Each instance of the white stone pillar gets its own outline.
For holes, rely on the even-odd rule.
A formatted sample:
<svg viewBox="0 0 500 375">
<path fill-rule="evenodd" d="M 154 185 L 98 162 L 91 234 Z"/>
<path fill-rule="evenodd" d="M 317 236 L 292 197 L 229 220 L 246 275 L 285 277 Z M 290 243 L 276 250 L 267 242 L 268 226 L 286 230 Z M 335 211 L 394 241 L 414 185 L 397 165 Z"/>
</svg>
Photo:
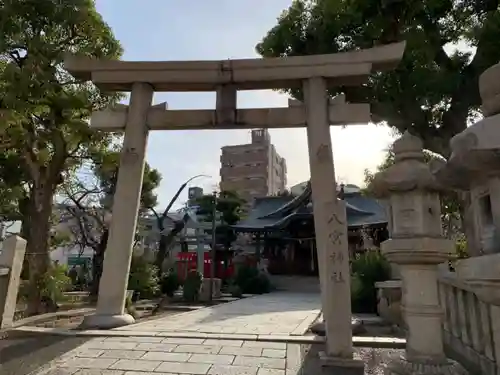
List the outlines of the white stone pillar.
<svg viewBox="0 0 500 375">
<path fill-rule="evenodd" d="M 2 251 L 0 255 L 0 329 L 7 328 L 12 326 L 17 303 L 17 297 L 21 279 L 21 275 L 26 247 L 26 240 L 15 235 L 11 235 L 4 240 L 2 246 Z"/>
<path fill-rule="evenodd" d="M 363 373 L 363 362 L 353 360 L 353 355 L 351 321 L 350 274 L 345 203 L 337 199 L 336 185 L 329 125 L 328 110 L 328 94 L 325 80 L 319 77 L 310 79 L 304 82 L 304 100 L 307 116 L 307 128 L 313 207 L 323 312 L 326 323 L 327 351 L 321 355 L 325 366 L 332 367 L 356 369 Z"/>
<path fill-rule="evenodd" d="M 421 374 L 465 374 L 465 370 L 457 363 L 446 358 L 444 351 L 442 328 L 444 311 L 440 304 L 438 284 L 438 265 L 448 260 L 454 250 L 454 243 L 442 236 L 440 203 L 439 194 L 440 187 L 424 160 L 422 141 L 407 132 L 394 143 L 395 164 L 383 172 L 376 175 L 372 184 L 375 193 L 382 197 L 390 197 L 392 209 L 393 229 L 390 239 L 381 243 L 381 249 L 388 261 L 399 265 L 402 281 L 402 310 L 407 330 L 407 344 L 405 356 L 394 358 L 386 368 L 386 375 Z"/>
<path fill-rule="evenodd" d="M 112 217 L 108 242 L 104 258 L 103 272 L 101 277 L 97 307 L 95 315 L 88 316 L 84 321 L 83 325 L 87 327 L 102 328 L 112 328 L 133 323 L 135 318 L 124 313 L 124 309 L 133 244 L 136 229 L 145 162 L 145 155 L 148 136 L 147 117 L 154 93 L 152 85 L 145 83 L 135 83 L 132 89 L 120 161 L 116 190 L 113 201 Z"/>
</svg>

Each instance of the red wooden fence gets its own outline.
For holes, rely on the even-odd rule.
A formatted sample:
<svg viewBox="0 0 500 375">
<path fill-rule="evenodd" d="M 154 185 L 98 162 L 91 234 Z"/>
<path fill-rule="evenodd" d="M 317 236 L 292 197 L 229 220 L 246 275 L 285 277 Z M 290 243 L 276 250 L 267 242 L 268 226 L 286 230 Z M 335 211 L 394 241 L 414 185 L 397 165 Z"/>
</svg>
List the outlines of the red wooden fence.
<svg viewBox="0 0 500 375">
<path fill-rule="evenodd" d="M 197 254 L 193 252 L 179 252 L 177 255 L 177 272 L 180 279 L 184 279 L 188 272 L 188 271 L 197 269 Z M 223 261 L 217 261 L 216 266 L 215 273 L 214 277 L 222 279 L 226 279 L 231 278 L 234 274 L 234 266 L 231 259 L 228 259 L 227 264 L 227 269 L 225 269 Z M 204 264 L 203 277 L 210 278 L 211 274 L 211 254 L 207 251 L 204 255 Z"/>
</svg>

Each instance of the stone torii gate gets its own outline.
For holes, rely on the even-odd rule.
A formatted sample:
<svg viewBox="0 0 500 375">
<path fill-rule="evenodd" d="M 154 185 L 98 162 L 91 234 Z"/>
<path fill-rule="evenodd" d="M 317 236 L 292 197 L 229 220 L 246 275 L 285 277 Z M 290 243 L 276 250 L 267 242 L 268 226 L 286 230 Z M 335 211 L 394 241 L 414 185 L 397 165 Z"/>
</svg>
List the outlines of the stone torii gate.
<svg viewBox="0 0 500 375">
<path fill-rule="evenodd" d="M 84 321 L 88 327 L 110 328 L 133 323 L 135 319 L 124 313 L 124 304 L 142 183 L 147 138 L 150 130 L 178 130 L 276 128 L 307 127 L 314 217 L 319 262 L 322 303 L 327 329 L 327 349 L 325 357 L 331 365 L 360 368 L 360 363 L 353 360 L 351 321 L 349 263 L 345 206 L 336 196 L 336 185 L 329 126 L 370 122 L 370 104 L 346 103 L 342 97 L 329 101 L 327 88 L 333 86 L 357 86 L 366 83 L 371 72 L 394 69 L 404 54 L 405 42 L 358 51 L 326 55 L 302 56 L 283 58 L 206 61 L 133 62 L 119 61 L 101 61 L 69 55 L 63 65 L 76 78 L 92 81 L 102 91 L 131 92 L 130 105 L 119 105 L 92 115 L 91 127 L 105 131 L 124 131 L 124 138 L 109 238 L 105 256 L 96 314 Z M 237 109 L 237 90 L 278 89 L 282 88 L 303 88 L 305 102 L 290 101 L 289 108 Z M 216 91 L 216 110 L 167 110 L 167 104 L 152 105 L 154 91 L 173 92 Z"/>
</svg>

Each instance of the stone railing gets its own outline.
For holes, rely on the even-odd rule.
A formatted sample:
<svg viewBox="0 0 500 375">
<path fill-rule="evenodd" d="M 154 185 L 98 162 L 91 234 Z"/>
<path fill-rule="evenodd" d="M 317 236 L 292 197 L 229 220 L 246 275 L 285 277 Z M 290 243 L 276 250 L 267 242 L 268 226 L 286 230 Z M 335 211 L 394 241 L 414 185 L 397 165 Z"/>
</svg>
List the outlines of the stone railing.
<svg viewBox="0 0 500 375">
<path fill-rule="evenodd" d="M 447 354 L 452 358 L 459 361 L 470 369 L 472 374 L 496 375 L 500 373 L 500 307 L 495 304 L 495 296 L 500 290 L 494 280 L 462 278 L 459 272 L 451 272 L 446 265 L 442 265 L 439 281 L 439 287 L 440 303 L 444 310 L 443 329 L 443 336 Z"/>
</svg>

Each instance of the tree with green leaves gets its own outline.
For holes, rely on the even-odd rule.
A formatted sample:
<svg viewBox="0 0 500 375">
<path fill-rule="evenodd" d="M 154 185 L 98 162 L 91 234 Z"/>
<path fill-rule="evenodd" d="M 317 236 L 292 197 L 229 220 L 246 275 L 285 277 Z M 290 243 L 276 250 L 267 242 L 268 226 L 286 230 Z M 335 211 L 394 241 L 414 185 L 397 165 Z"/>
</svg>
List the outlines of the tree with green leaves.
<svg viewBox="0 0 500 375">
<path fill-rule="evenodd" d="M 109 234 L 109 226 L 112 213 L 113 198 L 116 190 L 117 177 L 119 172 L 120 151 L 116 149 L 97 154 L 87 173 L 83 170 L 68 177 L 62 185 L 61 194 L 64 198 L 62 208 L 65 213 L 62 222 L 64 230 L 70 230 L 70 237 L 65 246 L 78 247 L 82 253 L 87 248 L 91 248 L 94 252 L 92 262 L 92 281 L 90 291 L 91 297 L 97 297 L 101 275 L 103 270 L 103 262 Z M 141 225 L 141 221 L 150 208 L 157 206 L 157 196 L 155 191 L 161 181 L 161 175 L 157 170 L 151 168 L 146 162 L 140 200 L 138 232 L 146 229 Z"/>
<path fill-rule="evenodd" d="M 50 266 L 48 254 L 54 194 L 68 171 L 76 170 L 82 162 L 111 145 L 113 136 L 107 133 L 94 131 L 88 127 L 88 119 L 92 111 L 102 109 L 118 100 L 119 95 L 101 93 L 90 83 L 77 80 L 65 71 L 62 63 L 66 52 L 97 58 L 118 58 L 123 50 L 111 30 L 98 13 L 93 0 L 72 0 L 68 1 L 50 0 L 3 0 L 0 9 L 0 152 L 9 151 L 21 170 L 23 178 L 19 179 L 24 190 L 23 235 L 27 238 L 27 256 L 30 267 L 30 280 L 28 314 L 38 313 L 40 306 L 43 277 Z"/>
<path fill-rule="evenodd" d="M 215 205 L 215 212 L 220 216 L 215 218 L 216 220 L 220 221 L 216 227 L 216 236 L 217 244 L 227 250 L 229 249 L 236 236 L 230 226 L 235 224 L 241 219 L 242 207 L 245 202 L 236 192 L 230 191 L 221 191 L 215 196 L 212 194 L 202 196 L 195 201 L 199 205 L 198 215 L 203 218 L 202 221 L 211 222 L 214 220 L 214 203 Z"/>
<path fill-rule="evenodd" d="M 479 115 L 481 101 L 478 88 L 478 78 L 484 70 L 500 60 L 500 13 L 499 0 L 474 1 L 440 0 L 294 0 L 291 6 L 281 14 L 277 23 L 257 46 L 257 51 L 264 57 L 292 56 L 343 52 L 406 40 L 407 44 L 404 56 L 398 67 L 393 71 L 372 74 L 367 84 L 357 87 L 336 87 L 331 90 L 332 95 L 344 93 L 348 102 L 371 102 L 374 119 L 385 122 L 402 134 L 406 129 L 423 140 L 425 148 L 447 158 L 450 152 L 449 145 L 450 138 L 465 129 L 468 123 Z M 288 93 L 301 100 L 301 90 L 289 90 Z"/>
</svg>

